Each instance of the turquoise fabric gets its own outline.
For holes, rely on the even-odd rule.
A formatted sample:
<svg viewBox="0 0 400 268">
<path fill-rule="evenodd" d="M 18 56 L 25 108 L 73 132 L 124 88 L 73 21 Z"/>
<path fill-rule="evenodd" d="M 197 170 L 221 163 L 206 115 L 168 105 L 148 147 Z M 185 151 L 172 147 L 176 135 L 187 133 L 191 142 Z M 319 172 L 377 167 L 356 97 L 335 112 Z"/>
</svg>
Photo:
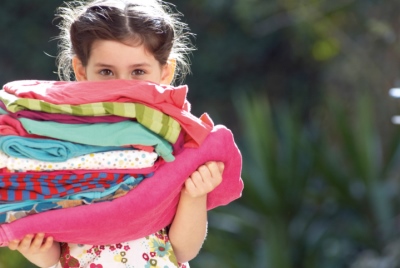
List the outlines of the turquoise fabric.
<svg viewBox="0 0 400 268">
<path fill-rule="evenodd" d="M 115 146 L 138 145 L 154 146 L 156 153 L 162 157 L 165 161 L 170 162 L 175 159 L 172 153 L 172 146 L 167 140 L 149 130 L 139 123 L 132 121 L 124 121 L 116 123 L 77 124 L 67 124 L 49 121 L 37 121 L 25 118 L 18 118 L 27 132 L 33 134 L 39 135 L 72 142 L 90 145 L 101 146 Z"/>
<path fill-rule="evenodd" d="M 73 143 L 73 142 L 48 139 L 31 138 L 16 136 L 0 136 L 0 150 L 10 156 L 21 158 L 29 158 L 51 162 L 63 162 L 71 158 L 91 153 L 115 150 L 120 150 L 127 149 L 120 146 L 100 146 L 80 144 Z"/>
<path fill-rule="evenodd" d="M 8 114 L 8 112 L 1 108 L 0 109 L 0 115 L 4 115 Z"/>
</svg>

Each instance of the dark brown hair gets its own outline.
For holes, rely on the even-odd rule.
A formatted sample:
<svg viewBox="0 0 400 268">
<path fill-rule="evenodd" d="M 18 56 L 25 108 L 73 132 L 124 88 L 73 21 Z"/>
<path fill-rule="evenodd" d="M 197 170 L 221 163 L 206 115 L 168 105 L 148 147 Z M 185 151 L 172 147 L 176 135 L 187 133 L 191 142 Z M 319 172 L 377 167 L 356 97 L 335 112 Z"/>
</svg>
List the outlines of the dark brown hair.
<svg viewBox="0 0 400 268">
<path fill-rule="evenodd" d="M 87 65 L 93 42 L 97 40 L 113 40 L 125 43 L 129 45 L 137 45 L 144 44 L 145 48 L 150 52 L 161 65 L 166 64 L 169 59 L 174 59 L 176 63 L 176 78 L 183 81 L 186 74 L 190 72 L 188 56 L 193 49 L 190 40 L 192 34 L 188 32 L 187 25 L 178 20 L 180 13 L 172 11 L 172 6 L 158 0 L 93 0 L 85 2 L 76 1 L 68 3 L 65 7 L 60 8 L 57 17 L 61 18 L 59 42 L 59 53 L 57 58 L 58 74 L 61 80 L 70 80 L 73 73 L 72 66 L 72 59 L 75 55 L 80 59 L 83 65 Z"/>
</svg>

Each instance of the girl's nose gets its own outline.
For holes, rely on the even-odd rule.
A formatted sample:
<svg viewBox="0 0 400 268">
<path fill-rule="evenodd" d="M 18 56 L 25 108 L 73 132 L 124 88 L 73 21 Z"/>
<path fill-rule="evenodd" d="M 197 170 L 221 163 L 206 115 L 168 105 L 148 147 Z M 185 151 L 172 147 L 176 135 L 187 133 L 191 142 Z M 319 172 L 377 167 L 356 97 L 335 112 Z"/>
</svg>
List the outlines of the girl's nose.
<svg viewBox="0 0 400 268">
<path fill-rule="evenodd" d="M 129 75 L 122 74 L 118 74 L 116 78 L 118 79 L 122 79 L 127 80 L 131 79 L 131 76 Z"/>
</svg>

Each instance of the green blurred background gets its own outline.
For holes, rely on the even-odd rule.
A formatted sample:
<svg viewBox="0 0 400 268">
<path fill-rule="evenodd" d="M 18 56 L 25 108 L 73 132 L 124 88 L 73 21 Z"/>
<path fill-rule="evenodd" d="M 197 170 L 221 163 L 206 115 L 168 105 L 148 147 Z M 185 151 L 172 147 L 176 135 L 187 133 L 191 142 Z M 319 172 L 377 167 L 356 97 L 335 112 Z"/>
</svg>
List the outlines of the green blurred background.
<svg viewBox="0 0 400 268">
<path fill-rule="evenodd" d="M 388 97 L 389 88 L 400 86 L 400 28 L 400 1 L 355 0 L 180 0 L 172 1 L 184 15 L 183 19 L 196 34 L 195 43 L 197 48 L 192 57 L 192 74 L 186 81 L 190 88 L 188 98 L 192 105 L 192 113 L 198 116 L 206 110 L 217 124 L 224 124 L 233 131 L 244 160 L 243 177 L 245 188 L 241 199 L 210 212 L 208 237 L 199 256 L 191 262 L 191 267 L 223 268 L 252 267 L 293 268 L 391 268 L 400 267 L 399 169 L 400 165 L 400 126 L 392 124 L 391 117 L 400 112 L 399 100 Z M 0 2 L 0 83 L 21 79 L 57 79 L 55 61 L 57 42 L 51 40 L 59 33 L 53 16 L 55 9 L 64 1 L 54 0 L 18 0 Z M 0 252 L 0 268 L 32 267 L 16 253 L 3 248 Z"/>
</svg>

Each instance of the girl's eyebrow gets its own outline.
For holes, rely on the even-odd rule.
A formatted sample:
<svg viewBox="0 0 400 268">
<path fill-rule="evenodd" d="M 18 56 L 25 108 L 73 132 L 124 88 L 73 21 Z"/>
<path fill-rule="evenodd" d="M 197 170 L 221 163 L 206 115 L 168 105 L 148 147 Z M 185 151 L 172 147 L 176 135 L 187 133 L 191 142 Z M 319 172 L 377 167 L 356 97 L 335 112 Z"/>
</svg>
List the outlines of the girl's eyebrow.
<svg viewBox="0 0 400 268">
<path fill-rule="evenodd" d="M 152 66 L 148 63 L 142 62 L 144 63 L 139 63 L 128 66 L 131 68 L 144 67 L 148 67 Z"/>
<path fill-rule="evenodd" d="M 140 63 L 129 65 L 129 68 L 148 67 L 152 66 L 148 63 L 143 62 L 145 63 Z M 110 68 L 114 67 L 114 65 L 103 63 L 97 63 L 93 66 L 97 67 Z"/>
</svg>

